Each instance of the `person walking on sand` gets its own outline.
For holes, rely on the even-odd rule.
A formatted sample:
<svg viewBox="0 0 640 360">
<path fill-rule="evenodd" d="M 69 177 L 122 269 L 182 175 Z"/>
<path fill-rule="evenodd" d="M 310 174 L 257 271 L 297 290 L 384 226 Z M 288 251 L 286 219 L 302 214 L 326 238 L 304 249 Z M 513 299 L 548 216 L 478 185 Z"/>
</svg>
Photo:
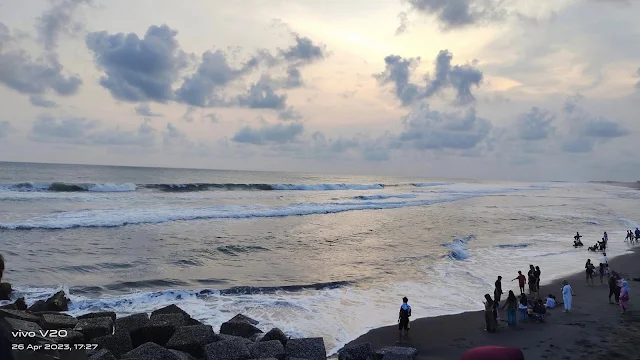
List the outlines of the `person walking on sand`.
<svg viewBox="0 0 640 360">
<path fill-rule="evenodd" d="M 592 264 L 590 259 L 588 259 L 586 265 L 585 263 L 586 275 L 586 279 L 587 285 L 593 285 L 593 276 L 595 267 Z"/>
<path fill-rule="evenodd" d="M 401 306 L 399 313 L 399 317 L 398 321 L 399 325 L 399 339 L 398 343 L 405 343 L 408 338 L 408 335 L 410 327 L 410 321 L 409 319 L 411 315 L 411 308 L 408 302 L 408 298 L 403 296 L 403 303 Z"/>
<path fill-rule="evenodd" d="M 576 295 L 573 293 L 572 289 L 567 280 L 563 280 L 563 286 L 561 290 L 563 295 L 564 307 L 565 310 L 562 312 L 570 312 L 570 311 L 572 307 L 572 297 Z"/>
<path fill-rule="evenodd" d="M 611 275 L 609 279 L 609 304 L 614 304 L 611 300 L 611 296 L 614 296 L 615 304 L 619 304 L 619 300 L 620 290 L 617 283 L 620 278 L 618 274 L 614 271 Z"/>
<path fill-rule="evenodd" d="M 508 326 L 515 326 L 516 324 L 516 314 L 518 307 L 518 300 L 512 290 L 510 290 L 506 301 L 507 319 Z"/>
<path fill-rule="evenodd" d="M 631 230 L 627 230 L 627 233 L 625 239 L 625 243 L 628 239 L 629 240 L 631 244 L 632 240 L 631 242 L 632 235 Z"/>
<path fill-rule="evenodd" d="M 630 289 L 628 284 L 626 280 L 622 280 L 621 283 L 621 287 L 619 301 L 620 306 L 622 309 L 622 313 L 626 313 L 627 310 L 629 305 L 629 297 Z"/>
<path fill-rule="evenodd" d="M 523 275 L 521 271 L 518 271 L 518 276 L 511 281 L 513 281 L 518 280 L 519 284 L 519 289 L 521 294 L 524 294 L 525 292 L 526 277 Z"/>
<path fill-rule="evenodd" d="M 502 277 L 500 276 L 499 275 L 495 283 L 494 296 L 495 301 L 497 306 L 499 306 L 500 302 L 501 296 L 503 293 L 501 283 Z"/>
<path fill-rule="evenodd" d="M 486 331 L 492 333 L 496 331 L 497 325 L 496 319 L 494 315 L 495 304 L 493 300 L 489 294 L 485 294 L 485 301 L 483 302 L 485 306 L 485 313 Z"/>
</svg>

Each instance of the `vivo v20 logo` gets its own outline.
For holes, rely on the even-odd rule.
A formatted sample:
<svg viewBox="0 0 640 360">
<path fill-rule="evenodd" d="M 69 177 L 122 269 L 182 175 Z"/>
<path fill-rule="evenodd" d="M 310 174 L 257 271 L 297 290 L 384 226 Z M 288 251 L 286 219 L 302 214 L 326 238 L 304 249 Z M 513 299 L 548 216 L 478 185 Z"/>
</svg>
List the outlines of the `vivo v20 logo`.
<svg viewBox="0 0 640 360">
<path fill-rule="evenodd" d="M 61 338 L 69 336 L 67 330 L 38 330 L 37 332 L 33 331 L 27 331 L 20 330 L 16 331 L 11 331 L 13 338 L 32 338 L 37 336 L 55 338 Z"/>
</svg>

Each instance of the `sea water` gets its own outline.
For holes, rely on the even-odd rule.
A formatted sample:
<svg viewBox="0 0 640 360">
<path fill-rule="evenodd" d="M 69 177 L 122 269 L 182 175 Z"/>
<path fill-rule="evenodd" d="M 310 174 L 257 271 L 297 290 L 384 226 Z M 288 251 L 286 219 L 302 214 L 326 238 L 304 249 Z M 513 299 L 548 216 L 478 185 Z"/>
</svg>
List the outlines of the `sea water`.
<svg viewBox="0 0 640 360">
<path fill-rule="evenodd" d="M 587 257 L 597 264 L 602 256 L 585 250 L 608 232 L 610 241 L 609 258 L 625 253 L 631 246 L 624 242 L 626 231 L 638 227 L 640 191 L 600 184 L 485 182 L 462 180 L 173 169 L 0 163 L 0 251 L 6 258 L 5 280 L 14 284 L 17 296 L 26 296 L 28 305 L 63 288 L 72 300 L 70 314 L 77 315 L 96 310 L 114 310 L 120 315 L 149 311 L 174 302 L 198 319 L 217 328 L 238 312 L 259 320 L 262 330 L 278 327 L 292 336 L 322 336 L 331 352 L 370 329 L 395 323 L 402 296 L 408 296 L 415 318 L 482 309 L 483 294 L 492 292 L 497 275 L 503 275 L 503 288 L 515 290 L 517 270 L 527 271 L 529 263 L 541 267 L 543 283 L 583 269 Z M 574 249 L 571 245 L 576 230 L 583 234 L 584 249 Z"/>
</svg>

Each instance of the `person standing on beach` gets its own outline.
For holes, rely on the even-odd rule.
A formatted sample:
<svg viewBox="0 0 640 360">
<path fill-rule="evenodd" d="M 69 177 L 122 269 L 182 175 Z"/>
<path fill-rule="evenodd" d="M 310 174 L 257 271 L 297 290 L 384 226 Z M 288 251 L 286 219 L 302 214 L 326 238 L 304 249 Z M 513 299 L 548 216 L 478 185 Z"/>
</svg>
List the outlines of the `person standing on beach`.
<svg viewBox="0 0 640 360">
<path fill-rule="evenodd" d="M 399 339 L 398 343 L 405 343 L 408 338 L 409 329 L 410 327 L 410 323 L 409 319 L 411 315 L 411 308 L 408 302 L 408 298 L 403 296 L 403 303 L 400 309 L 398 323 L 399 321 Z"/>
<path fill-rule="evenodd" d="M 539 293 L 540 287 L 540 283 L 541 271 L 538 265 L 535 268 L 534 274 L 536 278 L 536 293 Z"/>
<path fill-rule="evenodd" d="M 586 265 L 585 263 L 586 275 L 586 279 L 587 285 L 593 285 L 593 276 L 595 267 L 592 264 L 590 259 L 588 259 Z"/>
<path fill-rule="evenodd" d="M 619 303 L 623 313 L 626 313 L 629 303 L 629 295 L 630 289 L 626 280 L 622 280 L 621 283 L 621 288 L 620 292 Z"/>
<path fill-rule="evenodd" d="M 609 291 L 610 289 L 609 298 L 609 304 L 614 304 L 611 300 L 611 296 L 614 296 L 615 302 L 615 304 L 619 304 L 619 301 L 620 289 L 617 284 L 619 278 L 618 274 L 614 271 L 611 275 L 609 279 Z"/>
<path fill-rule="evenodd" d="M 628 239 L 629 240 L 631 244 L 632 242 L 632 236 L 633 236 L 631 232 L 631 230 L 627 230 L 627 233 L 625 239 L 625 243 Z"/>
<path fill-rule="evenodd" d="M 637 243 L 639 239 L 640 241 L 640 231 L 638 227 L 636 227 L 635 232 L 635 239 Z"/>
<path fill-rule="evenodd" d="M 530 269 L 528 272 L 529 292 L 530 295 L 534 293 L 535 293 L 535 286 L 536 282 L 535 277 L 535 269 L 533 265 L 530 265 Z"/>
<path fill-rule="evenodd" d="M 572 297 L 575 296 L 570 285 L 569 284 L 567 280 L 563 280 L 563 288 L 561 289 L 563 296 L 564 306 L 565 310 L 562 312 L 566 312 L 565 313 L 570 311 L 572 306 Z"/>
<path fill-rule="evenodd" d="M 606 231 L 605 231 L 603 235 L 603 238 L 605 242 L 605 245 L 608 241 L 608 235 Z"/>
<path fill-rule="evenodd" d="M 484 303 L 485 307 L 485 313 L 486 331 L 492 333 L 496 331 L 497 325 L 496 319 L 494 314 L 495 304 L 493 300 L 489 294 L 485 294 L 485 299 Z"/>
<path fill-rule="evenodd" d="M 499 306 L 500 302 L 501 296 L 503 293 L 501 283 L 502 277 L 500 276 L 499 275 L 495 283 L 494 295 L 495 303 L 496 301 L 496 306 Z"/>
<path fill-rule="evenodd" d="M 599 266 L 600 284 L 601 285 L 603 285 L 603 279 L 605 275 L 605 265 L 602 263 L 600 263 Z"/>
<path fill-rule="evenodd" d="M 513 291 L 511 290 L 510 289 L 506 302 L 506 308 L 508 317 L 507 318 L 507 322 L 509 326 L 515 326 L 516 324 L 516 312 L 518 308 L 518 301 Z"/>
<path fill-rule="evenodd" d="M 524 275 L 523 275 L 521 271 L 518 271 L 518 276 L 511 281 L 518 280 L 519 284 L 520 293 L 523 294 L 525 293 L 525 287 L 526 279 Z"/>
</svg>

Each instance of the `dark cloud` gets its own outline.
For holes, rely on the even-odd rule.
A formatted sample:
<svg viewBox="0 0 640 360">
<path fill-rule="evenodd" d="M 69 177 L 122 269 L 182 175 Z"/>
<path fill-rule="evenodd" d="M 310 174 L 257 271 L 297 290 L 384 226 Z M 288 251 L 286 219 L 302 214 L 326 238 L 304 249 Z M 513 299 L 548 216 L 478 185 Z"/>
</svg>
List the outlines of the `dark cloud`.
<svg viewBox="0 0 640 360">
<path fill-rule="evenodd" d="M 506 15 L 506 11 L 501 8 L 504 0 L 404 0 L 409 4 L 411 9 L 424 14 L 436 17 L 442 29 L 447 30 L 462 28 L 474 25 L 483 25 L 504 19 Z"/>
<path fill-rule="evenodd" d="M 61 119 L 48 115 L 40 115 L 34 123 L 29 135 L 29 140 L 38 142 L 59 143 L 82 145 L 131 146 L 152 146 L 155 142 L 156 136 L 155 131 L 147 121 L 143 122 L 137 130 L 133 131 L 125 131 L 118 128 L 103 129 L 99 121 L 82 118 L 65 118 Z"/>
<path fill-rule="evenodd" d="M 561 147 L 563 151 L 570 153 L 587 153 L 592 151 L 596 145 L 594 139 L 588 139 L 571 138 L 564 140 Z"/>
<path fill-rule="evenodd" d="M 582 135 L 587 137 L 600 138 L 616 138 L 625 136 L 630 134 L 629 130 L 622 125 L 616 122 L 606 119 L 602 117 L 595 118 L 589 119 L 582 125 Z"/>
<path fill-rule="evenodd" d="M 293 108 L 289 107 L 279 112 L 278 117 L 278 119 L 288 121 L 295 121 L 300 120 L 303 118 L 302 114 L 301 114 Z"/>
<path fill-rule="evenodd" d="M 456 94 L 455 105 L 466 105 L 476 101 L 470 88 L 481 86 L 483 79 L 483 73 L 475 67 L 476 63 L 451 66 L 453 55 L 447 50 L 441 50 L 435 60 L 435 72 L 425 76 L 426 85 L 411 83 L 412 73 L 419 64 L 421 58 L 412 58 L 406 59 L 396 55 L 390 55 L 385 58 L 385 71 L 374 75 L 381 85 L 393 84 L 396 96 L 401 102 L 403 106 L 408 106 L 420 100 L 428 98 L 440 93 L 447 88 L 453 88 Z"/>
<path fill-rule="evenodd" d="M 398 14 L 398 18 L 400 22 L 400 24 L 396 30 L 394 35 L 398 36 L 403 34 L 407 31 L 408 25 L 408 16 L 406 12 L 402 12 Z"/>
<path fill-rule="evenodd" d="M 178 79 L 179 72 L 188 65 L 188 57 L 180 48 L 176 39 L 177 31 L 171 29 L 165 25 L 160 26 L 150 26 L 142 40 L 134 33 L 125 34 L 121 33 L 111 35 L 105 31 L 89 33 L 86 38 L 86 44 L 93 53 L 97 65 L 105 72 L 105 76 L 101 77 L 100 84 L 111 93 L 113 97 L 119 100 L 131 102 L 152 101 L 164 103 L 173 98 L 172 84 Z"/>
<path fill-rule="evenodd" d="M 9 122 L 7 121 L 0 121 L 0 139 L 7 137 L 10 132 L 11 132 L 12 128 Z"/>
<path fill-rule="evenodd" d="M 397 138 L 397 142 L 394 147 L 407 147 L 422 150 L 441 150 L 445 149 L 462 150 L 473 149 L 486 139 L 492 129 L 491 122 L 477 116 L 475 108 L 471 108 L 466 111 L 449 113 L 430 110 L 428 105 L 424 104 L 419 108 L 414 110 L 403 119 L 404 129 Z"/>
<path fill-rule="evenodd" d="M 283 144 L 291 142 L 295 140 L 303 133 L 304 127 L 302 123 L 297 122 L 293 122 L 285 125 L 281 123 L 275 124 L 264 124 L 256 128 L 249 126 L 244 127 L 234 134 L 232 141 L 239 143 L 255 144 L 257 145 L 269 143 Z"/>
<path fill-rule="evenodd" d="M 279 96 L 271 85 L 271 80 L 267 75 L 263 75 L 258 82 L 251 85 L 246 94 L 238 96 L 237 102 L 240 106 L 255 109 L 284 109 L 286 106 L 287 95 L 283 94 Z"/>
<path fill-rule="evenodd" d="M 145 117 L 161 117 L 164 115 L 160 113 L 154 113 L 151 109 L 149 105 L 150 104 L 144 103 L 135 107 L 135 111 L 137 115 Z"/>
<path fill-rule="evenodd" d="M 34 106 L 38 107 L 47 108 L 56 108 L 58 105 L 54 101 L 48 100 L 43 97 L 40 95 L 31 95 L 29 98 L 30 103 Z"/>
<path fill-rule="evenodd" d="M 65 33 L 72 34 L 77 32 L 82 29 L 82 24 L 74 20 L 74 14 L 80 5 L 85 4 L 91 4 L 91 0 L 59 0 L 57 1 L 52 1 L 53 6 L 42 14 L 38 19 L 37 26 L 38 40 L 42 42 L 46 50 L 52 52 L 56 50 L 60 36 Z"/>
<path fill-rule="evenodd" d="M 302 79 L 300 69 L 294 66 L 289 66 L 287 69 L 287 76 L 284 81 L 284 88 L 297 88 L 301 87 L 305 84 L 304 83 Z"/>
<path fill-rule="evenodd" d="M 516 123 L 516 127 L 519 139 L 529 141 L 535 141 L 547 139 L 550 136 L 555 132 L 555 128 L 553 125 L 556 116 L 548 111 L 537 107 L 533 107 L 528 111 L 520 115 L 517 119 Z"/>
<path fill-rule="evenodd" d="M 324 59 L 327 55 L 326 46 L 322 44 L 315 44 L 310 38 L 301 36 L 296 33 L 292 33 L 295 39 L 296 44 L 286 49 L 281 49 L 277 52 L 285 61 L 290 62 L 306 64 Z"/>
</svg>

